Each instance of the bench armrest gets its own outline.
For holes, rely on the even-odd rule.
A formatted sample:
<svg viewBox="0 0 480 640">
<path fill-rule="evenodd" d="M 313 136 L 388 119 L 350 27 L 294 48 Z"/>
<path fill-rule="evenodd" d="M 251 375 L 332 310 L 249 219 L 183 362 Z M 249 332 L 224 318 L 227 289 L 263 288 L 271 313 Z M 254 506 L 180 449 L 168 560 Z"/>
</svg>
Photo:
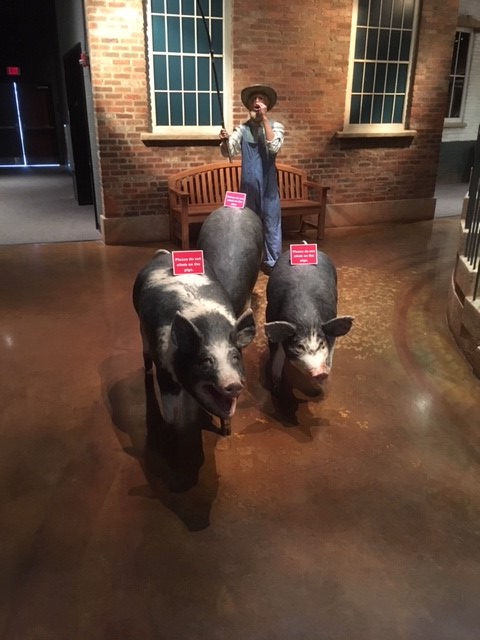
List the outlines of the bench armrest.
<svg viewBox="0 0 480 640">
<path fill-rule="evenodd" d="M 174 187 L 170 187 L 168 188 L 169 192 L 170 192 L 180 197 L 185 195 L 187 196 L 189 195 L 188 191 L 184 191 L 180 189 L 178 189 Z"/>
<path fill-rule="evenodd" d="M 184 191 L 180 189 L 173 187 L 168 188 L 169 193 L 169 197 L 170 205 L 173 206 L 178 203 L 182 209 L 188 207 L 189 201 L 189 195 L 188 191 Z"/>
<path fill-rule="evenodd" d="M 331 187 L 323 185 L 315 181 L 311 180 L 305 180 L 304 184 L 309 188 L 320 190 L 324 190 L 328 191 Z"/>
</svg>

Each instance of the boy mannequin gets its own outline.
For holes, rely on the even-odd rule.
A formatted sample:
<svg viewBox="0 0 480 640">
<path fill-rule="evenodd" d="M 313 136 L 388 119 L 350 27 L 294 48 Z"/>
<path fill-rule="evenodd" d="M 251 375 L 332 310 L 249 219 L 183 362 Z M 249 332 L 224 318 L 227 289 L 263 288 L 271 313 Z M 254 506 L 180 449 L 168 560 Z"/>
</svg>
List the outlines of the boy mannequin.
<svg viewBox="0 0 480 640">
<path fill-rule="evenodd" d="M 282 253 L 281 211 L 275 163 L 276 157 L 284 141 L 284 126 L 280 123 L 268 120 L 267 112 L 275 105 L 277 98 L 276 92 L 270 87 L 265 85 L 253 85 L 242 90 L 241 99 L 249 114 L 249 120 L 235 128 L 231 135 L 223 128 L 220 133 L 222 156 L 242 154 L 242 173 L 240 191 L 247 194 L 246 205 L 258 214 L 262 221 L 264 233 L 264 259 L 263 270 L 268 274 Z"/>
</svg>

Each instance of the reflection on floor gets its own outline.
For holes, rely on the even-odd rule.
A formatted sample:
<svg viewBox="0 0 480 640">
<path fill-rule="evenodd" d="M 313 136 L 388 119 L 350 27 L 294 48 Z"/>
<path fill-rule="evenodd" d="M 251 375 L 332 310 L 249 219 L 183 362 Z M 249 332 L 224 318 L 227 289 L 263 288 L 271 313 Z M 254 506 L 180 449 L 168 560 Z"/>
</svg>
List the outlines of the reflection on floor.
<svg viewBox="0 0 480 640">
<path fill-rule="evenodd" d="M 279 414 L 260 380 L 266 345 L 262 329 L 266 276 L 260 274 L 253 301 L 259 327 L 256 341 L 245 350 L 248 387 L 241 398 L 230 437 L 223 439 L 207 428 L 175 438 L 162 428 L 154 389 L 144 379 L 137 321 L 131 302 L 131 287 L 136 273 L 152 254 L 154 246 L 106 247 L 99 242 L 1 247 L 0 383 L 2 390 L 2 446 L 0 452 L 2 571 L 0 630 L 7 640 L 67 639 L 310 640 L 478 640 L 480 623 L 480 383 L 457 350 L 445 323 L 445 303 L 458 241 L 458 218 L 444 218 L 433 222 L 329 232 L 321 248 L 333 258 L 339 274 L 339 313 L 355 315 L 353 331 L 338 341 L 329 393 L 321 402 L 301 400 L 292 420 Z"/>
</svg>

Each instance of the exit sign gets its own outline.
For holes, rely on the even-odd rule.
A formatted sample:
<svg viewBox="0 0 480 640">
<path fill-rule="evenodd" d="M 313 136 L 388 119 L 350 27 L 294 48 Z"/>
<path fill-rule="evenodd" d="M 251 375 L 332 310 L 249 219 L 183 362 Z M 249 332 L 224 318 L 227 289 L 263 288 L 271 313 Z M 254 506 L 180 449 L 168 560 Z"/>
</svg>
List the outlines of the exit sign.
<svg viewBox="0 0 480 640">
<path fill-rule="evenodd" d="M 21 71 L 20 67 L 12 66 L 6 68 L 7 74 L 9 76 L 19 76 L 21 75 Z"/>
</svg>

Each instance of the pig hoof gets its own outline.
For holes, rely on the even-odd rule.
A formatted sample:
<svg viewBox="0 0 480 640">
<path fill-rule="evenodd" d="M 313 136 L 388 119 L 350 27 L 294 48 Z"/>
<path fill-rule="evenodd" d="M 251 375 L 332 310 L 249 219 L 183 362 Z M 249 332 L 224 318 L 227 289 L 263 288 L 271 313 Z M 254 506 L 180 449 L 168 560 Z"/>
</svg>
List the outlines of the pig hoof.
<svg viewBox="0 0 480 640">
<path fill-rule="evenodd" d="M 231 434 L 231 421 L 227 419 L 221 419 L 221 433 L 223 436 L 227 436 Z"/>
<path fill-rule="evenodd" d="M 144 354 L 143 356 L 143 360 L 145 373 L 152 373 L 153 369 L 153 362 L 149 355 L 148 354 Z"/>
</svg>

